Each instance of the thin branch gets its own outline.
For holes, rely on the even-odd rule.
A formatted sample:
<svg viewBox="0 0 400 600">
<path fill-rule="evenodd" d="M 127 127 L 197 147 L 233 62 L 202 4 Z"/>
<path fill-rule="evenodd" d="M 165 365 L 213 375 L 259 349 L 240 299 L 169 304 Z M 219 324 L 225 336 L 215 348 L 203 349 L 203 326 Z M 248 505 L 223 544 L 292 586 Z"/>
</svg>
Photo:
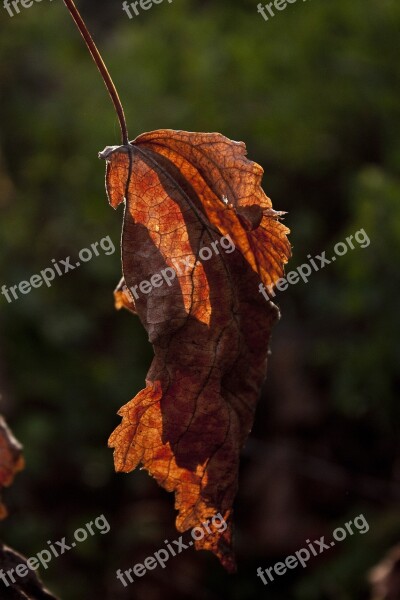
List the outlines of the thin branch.
<svg viewBox="0 0 400 600">
<path fill-rule="evenodd" d="M 126 121 L 123 107 L 116 88 L 98 49 L 87 28 L 84 21 L 75 5 L 73 0 L 63 0 L 82 36 L 91 54 L 93 59 L 101 74 L 112 100 L 117 113 L 120 125 L 123 145 L 128 145 L 129 140 Z"/>
</svg>

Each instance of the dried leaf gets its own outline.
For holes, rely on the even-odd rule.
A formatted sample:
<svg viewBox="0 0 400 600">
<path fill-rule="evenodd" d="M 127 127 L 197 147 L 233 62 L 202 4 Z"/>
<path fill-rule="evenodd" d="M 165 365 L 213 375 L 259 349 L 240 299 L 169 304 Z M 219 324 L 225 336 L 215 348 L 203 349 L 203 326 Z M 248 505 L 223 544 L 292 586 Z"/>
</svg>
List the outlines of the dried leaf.
<svg viewBox="0 0 400 600">
<path fill-rule="evenodd" d="M 43 586 L 36 573 L 27 567 L 25 558 L 14 550 L 6 546 L 0 541 L 0 571 L 1 575 L 0 586 L 0 596 L 1 600 L 57 600 L 57 598 L 49 593 Z M 15 438 L 11 432 L 2 416 L 0 416 L 0 489 L 11 485 L 16 474 L 24 468 L 24 460 L 22 454 L 22 446 Z M 26 566 L 27 574 L 23 578 L 15 573 L 15 569 L 21 564 Z M 7 517 L 7 511 L 3 504 L 0 504 L 0 519 Z M 11 571 L 12 578 L 7 572 Z"/>
<path fill-rule="evenodd" d="M 0 581 L 0 596 L 1 600 L 59 600 L 45 589 L 42 583 L 35 572 L 26 566 L 27 559 L 12 549 L 0 543 L 0 567 L 4 572 L 5 584 L 4 580 Z M 25 565 L 27 569 L 27 574 L 23 577 L 19 577 L 15 570 L 20 565 Z M 14 583 L 7 573 L 7 572 L 11 570 L 14 575 Z"/>
<path fill-rule="evenodd" d="M 12 434 L 4 419 L 0 415 L 0 490 L 11 485 L 16 474 L 24 468 L 24 460 L 22 456 L 22 447 Z M 4 505 L 0 501 L 0 519 L 4 519 L 7 515 L 7 511 Z"/>
<path fill-rule="evenodd" d="M 110 437 L 109 444 L 113 449 L 117 471 L 129 472 L 141 463 L 165 490 L 176 492 L 177 530 L 186 532 L 220 512 L 229 526 L 224 533 L 216 532 L 195 543 L 196 548 L 213 551 L 229 571 L 236 569 L 232 546 L 232 505 L 237 489 L 239 453 L 251 429 L 260 388 L 265 377 L 270 331 L 279 314 L 275 305 L 266 302 L 259 292 L 259 284 L 272 285 L 281 277 L 290 252 L 286 228 L 278 221 L 282 213 L 275 212 L 261 187 L 263 168 L 247 159 L 245 145 L 230 140 L 221 135 L 161 130 L 141 135 L 127 146 L 108 147 L 99 155 L 107 160 L 106 184 L 110 204 L 115 208 L 126 200 L 122 242 L 123 275 L 126 286 L 134 292 L 127 298 L 122 280 L 115 293 L 116 305 L 136 312 L 148 333 L 155 355 L 146 379 L 146 388 L 120 410 L 122 422 Z M 138 285 L 169 268 L 172 281 L 152 287 L 149 293 L 142 293 Z M 235 250 L 229 253 L 221 248 L 221 236 L 233 242 Z M 205 247 L 220 251 L 205 261 Z"/>
</svg>

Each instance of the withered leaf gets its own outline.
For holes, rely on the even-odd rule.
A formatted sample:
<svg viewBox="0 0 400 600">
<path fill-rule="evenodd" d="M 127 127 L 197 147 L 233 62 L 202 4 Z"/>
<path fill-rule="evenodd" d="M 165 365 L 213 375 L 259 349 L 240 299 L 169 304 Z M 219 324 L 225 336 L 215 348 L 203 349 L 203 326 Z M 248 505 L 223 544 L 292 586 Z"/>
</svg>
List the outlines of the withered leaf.
<svg viewBox="0 0 400 600">
<path fill-rule="evenodd" d="M 5 579 L 8 584 L 7 586 L 4 581 L 0 581 L 1 590 L 0 597 L 3 600 L 59 600 L 44 588 L 42 583 L 36 573 L 27 566 L 27 559 L 12 549 L 6 546 L 0 542 L 0 567 L 5 573 Z M 25 565 L 28 573 L 23 577 L 15 576 L 13 581 L 6 573 L 12 569 L 14 573 L 18 565 Z"/>
<path fill-rule="evenodd" d="M 34 571 L 27 566 L 27 559 L 9 547 L 0 542 L 0 569 L 3 574 L 2 581 L 0 581 L 0 596 L 1 600 L 57 600 L 57 598 L 51 594 L 43 587 L 42 583 Z M 16 474 L 24 468 L 24 460 L 22 454 L 22 446 L 15 438 L 5 422 L 4 418 L 0 414 L 0 490 L 11 485 Z M 12 574 L 19 565 L 26 565 L 26 574 L 24 577 L 9 577 L 8 570 Z M 7 511 L 3 504 L 0 504 L 0 519 L 7 517 Z"/>
<path fill-rule="evenodd" d="M 126 200 L 122 241 L 123 279 L 115 293 L 117 308 L 125 307 L 138 315 L 148 333 L 155 355 L 146 379 L 146 388 L 118 411 L 123 420 L 110 437 L 117 471 L 129 472 L 141 463 L 165 490 L 176 492 L 177 530 L 184 532 L 220 513 L 229 525 L 223 533 L 216 531 L 195 542 L 196 548 L 213 551 L 229 571 L 236 569 L 232 545 L 232 505 L 237 489 L 239 453 L 252 427 L 257 400 L 266 372 L 268 344 L 272 326 L 279 316 L 277 307 L 259 294 L 260 281 L 267 286 L 273 285 L 283 274 L 283 267 L 290 255 L 290 246 L 286 236 L 289 230 L 278 221 L 282 214 L 274 211 L 270 200 L 261 189 L 263 168 L 247 159 L 245 145 L 230 140 L 218 133 L 208 134 L 161 130 L 141 135 L 128 145 L 107 148 L 99 155 L 107 161 L 106 185 L 110 204 L 115 208 Z M 142 293 L 139 285 L 168 268 L 177 276 Z M 233 242 L 235 251 L 223 251 L 221 236 Z M 202 260 L 205 247 L 219 249 L 209 260 Z M 133 291 L 127 296 L 126 287 Z"/>
<path fill-rule="evenodd" d="M 0 490 L 11 485 L 16 474 L 24 468 L 24 460 L 22 454 L 22 447 L 12 434 L 3 417 L 0 415 Z M 4 505 L 0 501 L 0 519 L 4 519 L 7 515 L 7 511 Z"/>
</svg>

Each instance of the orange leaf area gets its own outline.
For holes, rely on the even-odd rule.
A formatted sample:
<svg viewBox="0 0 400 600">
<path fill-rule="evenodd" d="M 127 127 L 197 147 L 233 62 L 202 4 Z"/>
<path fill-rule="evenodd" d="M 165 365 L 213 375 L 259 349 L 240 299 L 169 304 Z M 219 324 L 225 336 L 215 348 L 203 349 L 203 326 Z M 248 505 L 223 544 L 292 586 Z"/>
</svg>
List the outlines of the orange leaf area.
<svg viewBox="0 0 400 600">
<path fill-rule="evenodd" d="M 140 463 L 166 490 L 176 492 L 177 529 L 182 532 L 199 525 L 220 512 L 229 526 L 223 533 L 213 533 L 194 543 L 196 548 L 213 551 L 229 571 L 235 571 L 235 560 L 232 548 L 232 505 L 237 490 L 239 454 L 252 427 L 256 405 L 265 375 L 271 327 L 279 316 L 278 308 L 259 293 L 259 285 L 272 286 L 283 274 L 283 268 L 290 255 L 290 246 L 286 236 L 289 231 L 280 221 L 281 213 L 275 211 L 261 187 L 263 168 L 246 158 L 246 146 L 220 135 L 167 130 L 160 130 L 141 135 L 127 146 L 108 147 L 99 155 L 107 161 L 106 185 L 110 204 L 115 207 L 126 201 L 122 240 L 123 279 L 115 292 L 116 306 L 126 308 L 137 314 L 148 333 L 155 355 L 146 379 L 146 387 L 118 411 L 123 420 L 110 437 L 117 471 L 130 472 Z"/>
</svg>

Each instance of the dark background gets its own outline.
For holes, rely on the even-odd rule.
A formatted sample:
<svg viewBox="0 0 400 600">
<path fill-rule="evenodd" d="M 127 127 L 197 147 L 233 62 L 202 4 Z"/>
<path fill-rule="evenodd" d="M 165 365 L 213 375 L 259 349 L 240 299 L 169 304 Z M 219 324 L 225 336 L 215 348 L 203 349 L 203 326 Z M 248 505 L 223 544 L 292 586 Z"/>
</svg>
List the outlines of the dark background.
<svg viewBox="0 0 400 600">
<path fill-rule="evenodd" d="M 167 0 L 129 21 L 119 1 L 91 2 L 82 0 L 79 5 L 104 55 L 125 106 L 131 137 L 158 128 L 217 131 L 247 144 L 250 158 L 265 167 L 264 188 L 278 210 L 287 210 L 293 250 L 289 271 L 324 249 L 329 257 L 335 244 L 363 227 L 372 242 L 367 249 L 356 248 L 311 277 L 309 284 L 299 283 L 278 295 L 283 318 L 274 331 L 268 378 L 262 391 L 253 431 L 243 452 L 236 509 L 237 576 L 226 575 L 213 555 L 189 550 L 125 589 L 115 578 L 116 568 L 127 569 L 162 547 L 164 538 L 175 539 L 173 499 L 144 472 L 115 475 L 107 438 L 119 421 L 115 412 L 141 389 L 153 353 L 139 320 L 126 312 L 114 312 L 112 293 L 121 273 L 119 250 L 112 256 L 101 255 L 82 267 L 10 304 L 0 295 L 0 409 L 25 449 L 26 467 L 5 497 L 11 516 L 1 524 L 1 539 L 29 557 L 42 549 L 103 513 L 111 525 L 110 534 L 94 536 L 40 571 L 47 586 L 64 600 L 252 599 L 264 596 L 274 600 L 320 600 L 397 599 L 371 590 L 367 574 L 400 539 L 399 381 L 400 135 L 400 5 L 398 0 L 317 0 L 292 4 L 267 22 L 257 12 L 257 0 L 225 1 Z M 109 208 L 104 189 L 104 162 L 97 159 L 98 150 L 120 142 L 117 120 L 102 83 L 63 4 L 43 0 L 11 18 L 0 4 L 0 214 L 0 285 L 14 285 L 70 254 L 75 260 L 80 249 L 109 235 L 118 248 L 123 211 Z M 363 512 L 371 528 L 367 534 L 352 537 L 265 588 L 256 574 L 257 567 L 268 567 L 304 545 L 307 538 L 330 537 L 332 530 Z"/>
</svg>

